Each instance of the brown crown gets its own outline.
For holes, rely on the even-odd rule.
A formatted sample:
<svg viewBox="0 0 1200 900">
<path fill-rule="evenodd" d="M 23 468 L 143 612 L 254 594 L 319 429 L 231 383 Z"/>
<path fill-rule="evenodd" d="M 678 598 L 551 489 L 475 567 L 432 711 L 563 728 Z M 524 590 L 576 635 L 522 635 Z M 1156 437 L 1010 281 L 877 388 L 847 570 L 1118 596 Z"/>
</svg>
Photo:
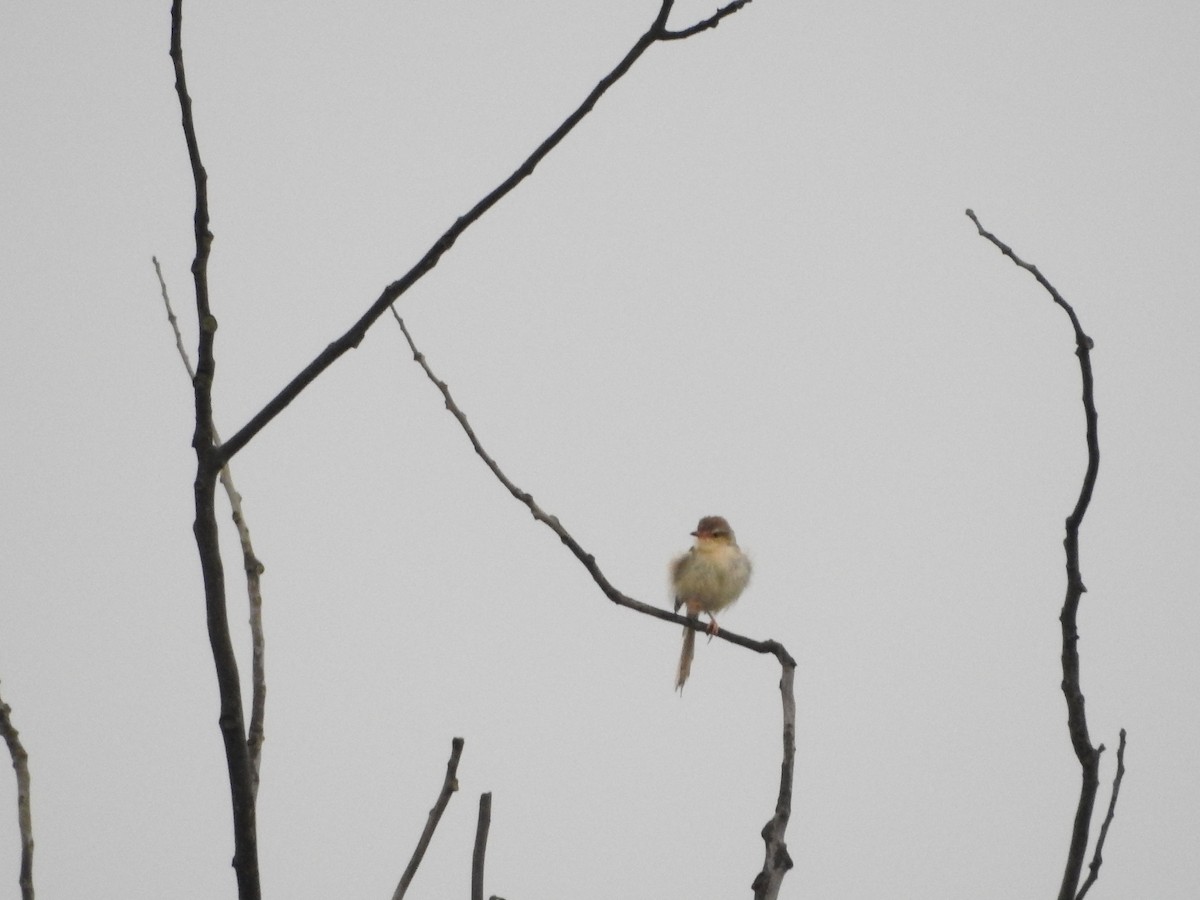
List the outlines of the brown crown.
<svg viewBox="0 0 1200 900">
<path fill-rule="evenodd" d="M 733 538 L 733 531 L 727 520 L 720 516 L 706 516 L 701 519 L 695 531 L 691 532 L 692 536 L 723 537 Z"/>
</svg>

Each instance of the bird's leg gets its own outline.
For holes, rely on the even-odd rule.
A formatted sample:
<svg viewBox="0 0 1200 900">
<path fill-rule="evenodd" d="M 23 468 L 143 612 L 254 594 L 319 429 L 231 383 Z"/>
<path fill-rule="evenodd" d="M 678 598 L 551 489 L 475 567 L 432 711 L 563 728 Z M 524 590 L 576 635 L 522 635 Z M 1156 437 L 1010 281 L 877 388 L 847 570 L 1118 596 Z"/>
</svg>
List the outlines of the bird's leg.
<svg viewBox="0 0 1200 900">
<path fill-rule="evenodd" d="M 709 636 L 709 642 L 711 642 L 712 638 L 720 633 L 720 629 L 714 616 L 710 613 L 708 613 L 710 619 L 710 623 L 707 629 L 707 632 Z"/>
</svg>

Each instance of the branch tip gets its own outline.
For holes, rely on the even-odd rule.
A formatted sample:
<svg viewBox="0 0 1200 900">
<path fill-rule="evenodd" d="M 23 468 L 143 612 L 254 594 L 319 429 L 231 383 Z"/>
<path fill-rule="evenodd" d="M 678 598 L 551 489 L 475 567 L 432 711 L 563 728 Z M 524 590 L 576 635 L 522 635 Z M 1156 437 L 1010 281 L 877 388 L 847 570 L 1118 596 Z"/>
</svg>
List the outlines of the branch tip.
<svg viewBox="0 0 1200 900">
<path fill-rule="evenodd" d="M 459 790 L 457 770 L 465 742 L 462 737 L 454 737 L 452 741 L 452 751 L 446 767 L 446 773 L 437 799 L 429 814 L 425 827 L 393 895 L 393 900 L 402 900 L 421 862 L 443 813 L 449 802 L 453 793 Z"/>
</svg>

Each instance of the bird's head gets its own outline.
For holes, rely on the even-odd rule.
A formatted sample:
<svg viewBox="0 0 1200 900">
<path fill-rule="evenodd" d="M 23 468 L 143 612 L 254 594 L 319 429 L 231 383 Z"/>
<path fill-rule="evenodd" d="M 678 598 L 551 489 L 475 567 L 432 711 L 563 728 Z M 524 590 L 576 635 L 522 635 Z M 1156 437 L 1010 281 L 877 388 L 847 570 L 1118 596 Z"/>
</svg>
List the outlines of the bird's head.
<svg viewBox="0 0 1200 900">
<path fill-rule="evenodd" d="M 724 543 L 736 543 L 734 533 L 727 520 L 720 516 L 706 516 L 701 519 L 695 531 L 690 533 L 697 539 L 697 544 L 709 541 Z"/>
</svg>

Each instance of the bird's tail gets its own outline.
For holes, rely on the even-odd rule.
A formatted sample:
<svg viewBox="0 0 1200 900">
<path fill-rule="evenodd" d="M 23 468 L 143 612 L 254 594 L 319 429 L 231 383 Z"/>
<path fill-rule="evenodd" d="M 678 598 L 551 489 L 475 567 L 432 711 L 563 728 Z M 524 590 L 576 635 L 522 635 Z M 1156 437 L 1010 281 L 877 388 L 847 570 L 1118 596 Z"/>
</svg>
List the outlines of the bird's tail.
<svg viewBox="0 0 1200 900">
<path fill-rule="evenodd" d="M 677 673 L 676 689 L 682 692 L 683 687 L 689 675 L 695 647 L 695 629 L 685 627 L 683 637 L 683 645 Z"/>
</svg>

